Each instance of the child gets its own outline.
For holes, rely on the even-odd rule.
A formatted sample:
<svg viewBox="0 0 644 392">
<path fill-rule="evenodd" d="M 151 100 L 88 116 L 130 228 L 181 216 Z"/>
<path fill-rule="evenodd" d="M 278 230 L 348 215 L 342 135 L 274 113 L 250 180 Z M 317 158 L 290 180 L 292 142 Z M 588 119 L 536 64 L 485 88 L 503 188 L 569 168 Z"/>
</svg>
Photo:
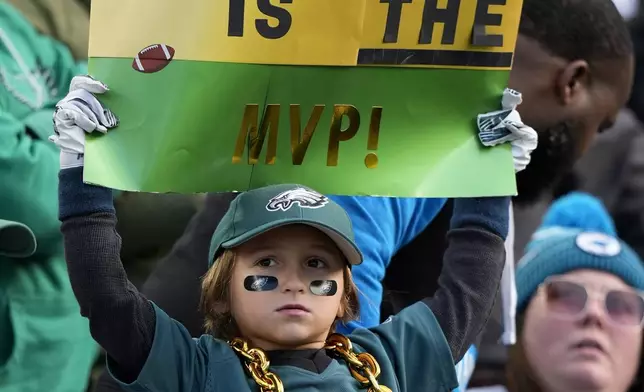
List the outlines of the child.
<svg viewBox="0 0 644 392">
<path fill-rule="evenodd" d="M 83 315 L 89 318 L 93 336 L 107 350 L 109 370 L 125 390 L 134 391 L 398 391 L 449 391 L 457 386 L 453 363 L 476 339 L 491 310 L 505 260 L 504 239 L 507 234 L 509 197 L 457 199 L 437 295 L 409 307 L 376 328 L 358 329 L 347 337 L 332 333 L 337 323 L 353 319 L 358 308 L 356 291 L 351 278 L 351 266 L 361 263 L 363 257 L 354 242 L 350 220 L 344 210 L 330 199 L 306 187 L 295 185 L 277 185 L 246 192 L 234 201 L 213 235 L 209 261 L 212 265 L 204 278 L 202 302 L 210 334 L 193 340 L 185 328 L 143 297 L 127 279 L 119 260 L 120 240 L 116 232 L 111 190 L 82 183 L 82 150 L 66 150 L 63 140 L 74 140 L 75 149 L 83 145 L 84 135 L 73 115 L 55 116 L 56 142 L 61 147 L 60 214 L 70 275 Z M 96 105 L 92 108 L 94 128 L 83 122 L 84 129 L 106 131 L 117 124 L 112 114 Z M 81 99 L 91 101 L 91 93 Z"/>
</svg>

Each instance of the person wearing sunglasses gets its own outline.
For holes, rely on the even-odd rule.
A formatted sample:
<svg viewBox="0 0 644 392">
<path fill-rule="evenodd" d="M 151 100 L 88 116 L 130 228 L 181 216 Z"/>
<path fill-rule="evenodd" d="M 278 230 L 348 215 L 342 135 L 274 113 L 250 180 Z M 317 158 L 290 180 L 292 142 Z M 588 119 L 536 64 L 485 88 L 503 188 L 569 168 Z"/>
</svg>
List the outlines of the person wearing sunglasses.
<svg viewBox="0 0 644 392">
<path fill-rule="evenodd" d="M 640 374 L 642 341 L 642 328 L 644 317 L 644 266 L 634 251 L 616 236 L 613 223 L 600 201 L 587 194 L 573 193 L 556 201 L 545 216 L 541 227 L 534 235 L 516 271 L 518 295 L 518 323 L 519 336 L 517 344 L 510 348 L 507 366 L 507 383 L 509 392 L 545 392 L 596 391 L 619 392 L 644 391 Z"/>
</svg>

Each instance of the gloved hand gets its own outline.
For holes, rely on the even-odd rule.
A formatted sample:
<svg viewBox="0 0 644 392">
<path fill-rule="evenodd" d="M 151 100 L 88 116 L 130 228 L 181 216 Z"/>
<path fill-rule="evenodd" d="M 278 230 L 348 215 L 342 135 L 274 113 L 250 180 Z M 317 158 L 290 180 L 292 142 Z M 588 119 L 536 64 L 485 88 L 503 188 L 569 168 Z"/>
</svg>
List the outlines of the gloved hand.
<svg viewBox="0 0 644 392">
<path fill-rule="evenodd" d="M 484 146 L 493 146 L 507 142 L 511 142 L 511 149 L 514 160 L 515 172 L 519 172 L 525 169 L 529 163 L 531 158 L 531 153 L 536 149 L 538 142 L 538 136 L 536 131 L 523 123 L 519 114 L 516 108 L 522 101 L 521 94 L 514 90 L 506 88 L 504 91 L 502 101 L 502 110 L 481 114 L 477 116 L 477 123 L 479 130 L 479 139 Z"/>
<path fill-rule="evenodd" d="M 96 131 L 104 133 L 118 125 L 119 120 L 110 110 L 103 107 L 93 94 L 103 94 L 109 90 L 105 84 L 88 76 L 75 76 L 70 83 L 70 90 L 66 97 L 57 103 L 53 117 L 54 123 L 54 135 L 50 136 L 49 140 L 55 143 L 60 149 L 60 169 L 83 166 L 84 162 L 85 134 Z"/>
</svg>

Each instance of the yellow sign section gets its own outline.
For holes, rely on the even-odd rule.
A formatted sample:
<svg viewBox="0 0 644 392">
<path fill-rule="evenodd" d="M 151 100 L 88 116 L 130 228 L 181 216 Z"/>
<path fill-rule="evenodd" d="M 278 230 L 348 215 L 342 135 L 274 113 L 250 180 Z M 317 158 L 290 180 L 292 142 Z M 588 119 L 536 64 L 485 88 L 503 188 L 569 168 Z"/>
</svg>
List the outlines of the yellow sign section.
<svg viewBox="0 0 644 392">
<path fill-rule="evenodd" d="M 257 0 L 92 0 L 89 57 L 132 58 L 141 50 L 152 44 L 166 44 L 176 49 L 175 59 L 182 60 L 271 64 L 322 65 L 355 65 L 362 31 L 366 0 L 290 0 L 291 4 L 282 4 L 278 1 Z M 262 9 L 278 17 L 270 17 L 259 11 L 262 4 Z M 241 4 L 243 12 L 234 12 L 236 4 Z M 266 38 L 261 33 L 276 37 Z M 240 28 L 239 20 L 244 21 Z"/>
<path fill-rule="evenodd" d="M 89 57 L 134 58 L 145 48 L 159 44 L 169 57 L 168 46 L 172 49 L 171 55 L 177 60 L 264 64 L 339 66 L 397 66 L 510 69 L 523 0 L 218 0 L 160 0 L 93 0 Z"/>
</svg>

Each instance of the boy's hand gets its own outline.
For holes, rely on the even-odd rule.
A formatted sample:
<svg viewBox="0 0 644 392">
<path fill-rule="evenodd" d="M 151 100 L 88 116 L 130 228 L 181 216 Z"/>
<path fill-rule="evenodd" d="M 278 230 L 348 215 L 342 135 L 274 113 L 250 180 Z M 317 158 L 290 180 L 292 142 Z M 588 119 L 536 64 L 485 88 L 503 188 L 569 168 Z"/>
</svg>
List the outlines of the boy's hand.
<svg viewBox="0 0 644 392">
<path fill-rule="evenodd" d="M 110 110 L 103 107 L 93 94 L 103 94 L 109 90 L 105 84 L 88 76 L 75 76 L 70 83 L 70 91 L 67 96 L 57 103 L 53 117 L 54 125 L 54 135 L 50 136 L 49 140 L 56 144 L 60 149 L 60 163 L 61 169 L 82 166 L 84 162 L 85 132 L 90 133 L 96 131 L 104 133 L 118 125 L 119 120 Z"/>
<path fill-rule="evenodd" d="M 507 142 L 511 142 L 511 148 L 514 161 L 515 173 L 524 170 L 530 162 L 532 152 L 536 149 L 538 142 L 538 136 L 536 131 L 523 123 L 519 114 L 516 108 L 521 102 L 521 94 L 515 90 L 505 89 L 502 100 L 502 110 L 492 112 L 478 115 L 477 119 L 477 123 L 479 130 L 479 139 L 484 146 L 493 146 Z"/>
</svg>

